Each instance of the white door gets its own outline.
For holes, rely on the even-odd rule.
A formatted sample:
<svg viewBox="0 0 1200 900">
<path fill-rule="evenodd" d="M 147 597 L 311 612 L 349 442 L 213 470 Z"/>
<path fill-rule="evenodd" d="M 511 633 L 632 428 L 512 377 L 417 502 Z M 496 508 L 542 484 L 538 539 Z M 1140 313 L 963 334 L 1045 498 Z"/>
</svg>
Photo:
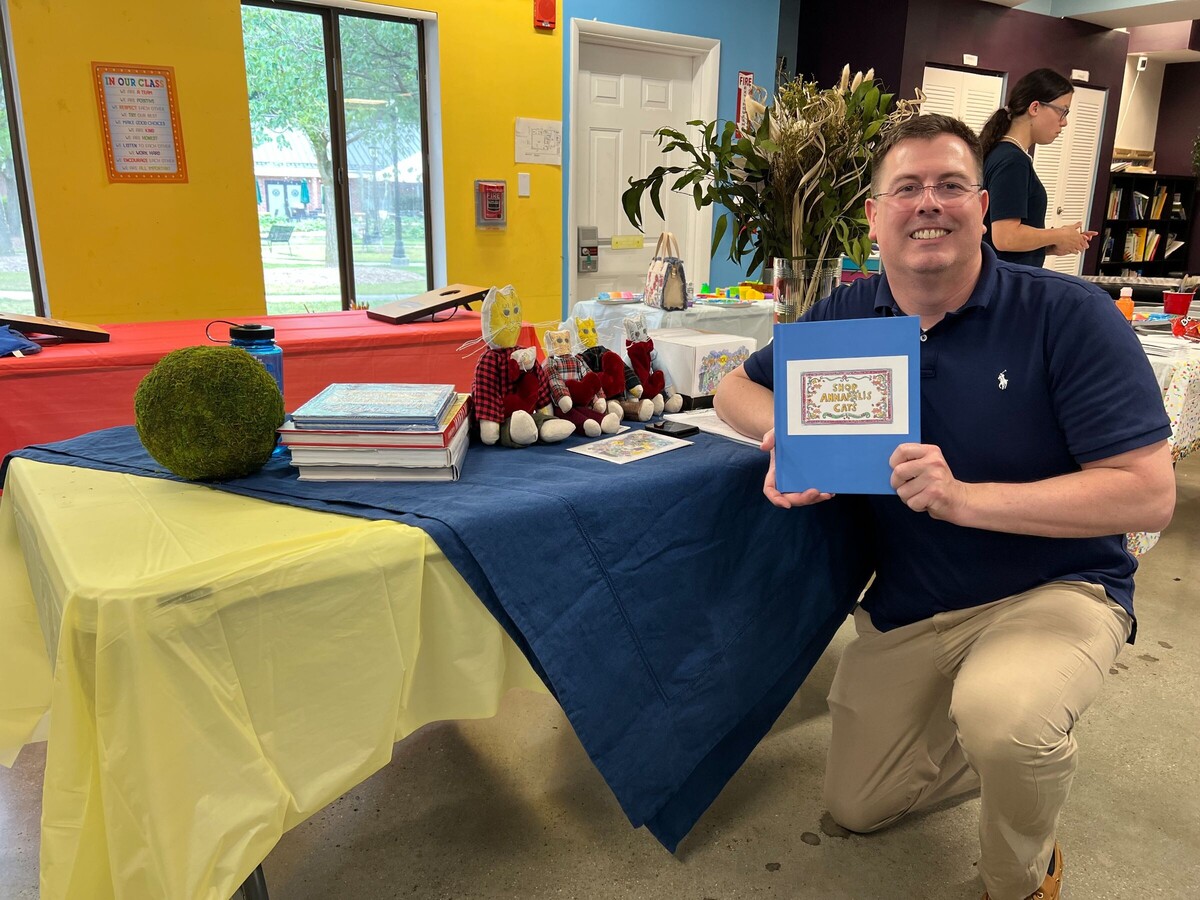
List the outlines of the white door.
<svg viewBox="0 0 1200 900">
<path fill-rule="evenodd" d="M 927 98 L 922 107 L 922 113 L 934 113 L 952 116 L 962 120 L 978 133 L 989 118 L 1003 104 L 1004 80 L 1002 76 L 927 66 L 924 70 L 922 89 Z"/>
<path fill-rule="evenodd" d="M 1034 153 L 1034 168 L 1048 195 L 1046 226 L 1050 228 L 1081 221 L 1083 230 L 1089 230 L 1089 220 L 1096 179 L 1106 91 L 1076 86 L 1067 123 L 1057 140 L 1053 144 L 1036 146 Z M 1083 253 L 1067 256 L 1047 256 L 1044 267 L 1076 276 L 1082 272 Z"/>
<path fill-rule="evenodd" d="M 569 303 L 595 297 L 600 291 L 642 291 L 653 249 L 664 227 L 675 235 L 685 259 L 687 276 L 695 285 L 708 279 L 709 240 L 696 241 L 704 225 L 711 222 L 711 211 L 699 215 L 690 196 L 665 191 L 662 200 L 666 222 L 657 215 L 647 195 L 643 200 L 643 249 L 611 249 L 612 236 L 639 234 L 623 213 L 621 198 L 631 177 L 644 177 L 656 166 L 687 162 L 681 150 L 668 155 L 661 153 L 655 131 L 668 125 L 691 135 L 697 130 L 686 122 L 699 118 L 695 95 L 700 92 L 694 84 L 705 60 L 659 46 L 640 48 L 580 41 L 579 50 L 571 162 L 574 221 L 569 235 L 573 289 Z M 577 273 L 578 246 L 576 226 L 597 226 L 599 239 L 598 272 L 590 274 Z"/>
</svg>

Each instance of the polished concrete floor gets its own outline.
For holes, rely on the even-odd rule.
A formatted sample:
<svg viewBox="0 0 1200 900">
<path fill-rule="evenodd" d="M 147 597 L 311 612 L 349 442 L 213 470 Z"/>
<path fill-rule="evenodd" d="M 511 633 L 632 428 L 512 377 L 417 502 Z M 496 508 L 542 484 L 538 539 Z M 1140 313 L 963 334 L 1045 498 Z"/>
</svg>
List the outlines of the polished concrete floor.
<svg viewBox="0 0 1200 900">
<path fill-rule="evenodd" d="M 756 897 L 885 900 L 968 900 L 983 892 L 975 873 L 977 799 L 916 816 L 873 836 L 836 836 L 821 823 L 820 783 L 830 728 L 824 697 L 849 630 L 843 628 L 789 708 L 673 857 L 642 830 L 633 831 L 551 698 L 527 693 L 510 693 L 499 716 L 489 720 L 433 724 L 395 746 L 392 764 L 283 837 L 263 865 L 272 900 L 373 900 L 377 898 L 675 898 L 725 900 Z M 1139 642 L 1123 652 L 1101 697 L 1078 726 L 1081 764 L 1061 825 L 1068 898 L 1200 898 L 1200 459 L 1199 454 L 1178 467 L 1179 498 L 1174 521 L 1138 574 Z M 0 899 L 37 898 L 38 824 L 44 745 L 27 748 L 12 771 L 0 769 Z"/>
</svg>

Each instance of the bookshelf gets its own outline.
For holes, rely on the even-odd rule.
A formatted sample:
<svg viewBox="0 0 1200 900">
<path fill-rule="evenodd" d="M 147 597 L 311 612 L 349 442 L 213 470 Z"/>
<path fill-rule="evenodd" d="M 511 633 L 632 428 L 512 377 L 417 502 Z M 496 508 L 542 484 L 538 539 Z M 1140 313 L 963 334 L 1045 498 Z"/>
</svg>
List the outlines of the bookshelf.
<svg viewBox="0 0 1200 900">
<path fill-rule="evenodd" d="M 1111 175 L 1105 217 L 1097 239 L 1100 241 L 1099 274 L 1160 277 L 1186 273 L 1190 248 L 1196 181 L 1195 177 L 1118 172 Z"/>
</svg>

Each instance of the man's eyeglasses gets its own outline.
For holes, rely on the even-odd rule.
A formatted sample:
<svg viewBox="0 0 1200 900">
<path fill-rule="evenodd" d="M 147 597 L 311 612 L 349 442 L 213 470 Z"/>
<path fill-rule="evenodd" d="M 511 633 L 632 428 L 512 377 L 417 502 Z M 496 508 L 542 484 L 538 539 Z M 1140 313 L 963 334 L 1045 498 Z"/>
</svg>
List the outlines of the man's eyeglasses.
<svg viewBox="0 0 1200 900">
<path fill-rule="evenodd" d="M 934 201 L 945 207 L 954 207 L 962 205 L 971 197 L 977 195 L 982 187 L 982 184 L 968 184 L 955 181 L 944 181 L 929 185 L 906 184 L 892 191 L 872 195 L 874 199 L 888 198 L 897 207 L 915 207 L 922 199 L 926 191 L 930 192 Z"/>
<path fill-rule="evenodd" d="M 1067 118 L 1070 112 L 1070 108 L 1057 105 L 1053 103 L 1039 101 L 1041 106 L 1047 107 L 1055 111 L 1059 116 L 1061 121 L 1066 121 Z"/>
</svg>

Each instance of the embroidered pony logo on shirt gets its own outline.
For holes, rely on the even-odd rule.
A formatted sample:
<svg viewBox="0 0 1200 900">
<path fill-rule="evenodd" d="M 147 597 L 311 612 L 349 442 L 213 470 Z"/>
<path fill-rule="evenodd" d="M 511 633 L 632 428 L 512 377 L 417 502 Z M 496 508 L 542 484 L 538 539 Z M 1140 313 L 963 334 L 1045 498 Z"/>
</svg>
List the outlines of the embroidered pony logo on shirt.
<svg viewBox="0 0 1200 900">
<path fill-rule="evenodd" d="M 1003 391 L 1007 389 L 1009 382 L 1006 376 L 1007 370 L 1004 370 L 998 374 L 998 388 Z"/>
</svg>

